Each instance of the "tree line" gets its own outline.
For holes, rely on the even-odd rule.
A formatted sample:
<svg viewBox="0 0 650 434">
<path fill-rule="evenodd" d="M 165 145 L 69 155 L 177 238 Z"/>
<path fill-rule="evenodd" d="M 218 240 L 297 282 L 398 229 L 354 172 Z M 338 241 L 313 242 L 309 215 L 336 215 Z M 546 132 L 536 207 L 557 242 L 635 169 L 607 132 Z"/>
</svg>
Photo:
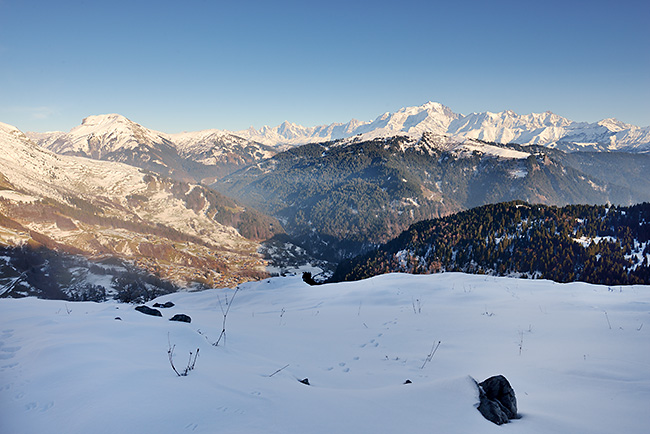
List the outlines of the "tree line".
<svg viewBox="0 0 650 434">
<path fill-rule="evenodd" d="M 479 207 L 445 217 L 416 223 L 394 240 L 365 255 L 340 264 L 331 280 L 337 281 L 361 279 L 388 272 L 404 272 L 422 274 L 450 271 L 497 275 L 514 275 L 523 277 L 548 279 L 560 282 L 581 281 L 610 285 L 650 283 L 650 203 L 645 203 L 627 207 L 608 206 L 572 205 L 561 207 L 529 204 L 520 200 Z"/>
</svg>

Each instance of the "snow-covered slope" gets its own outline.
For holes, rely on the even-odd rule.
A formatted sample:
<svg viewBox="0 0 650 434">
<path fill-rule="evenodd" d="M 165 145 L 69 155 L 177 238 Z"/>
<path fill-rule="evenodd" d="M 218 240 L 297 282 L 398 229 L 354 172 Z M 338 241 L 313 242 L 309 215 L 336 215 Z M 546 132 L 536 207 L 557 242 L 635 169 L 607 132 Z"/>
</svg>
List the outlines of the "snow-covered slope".
<svg viewBox="0 0 650 434">
<path fill-rule="evenodd" d="M 126 165 L 109 163 L 88 159 L 57 155 L 34 144 L 20 131 L 12 126 L 0 123 L 0 171 L 11 184 L 20 192 L 40 197 L 50 197 L 61 201 L 68 195 L 101 194 L 122 197 L 138 189 L 144 189 L 143 175 L 138 169 Z"/>
<path fill-rule="evenodd" d="M 335 124 L 307 128 L 286 122 L 274 128 L 266 126 L 258 130 L 253 128 L 235 133 L 242 137 L 272 146 L 286 144 L 290 145 L 335 140 L 360 135 L 359 139 L 364 140 L 401 134 L 418 137 L 425 132 L 455 136 L 459 138 L 477 139 L 501 143 L 536 144 L 548 146 L 570 151 L 583 150 L 645 152 L 650 151 L 650 127 L 639 127 L 623 123 L 614 119 L 606 119 L 596 123 L 576 122 L 550 112 L 521 115 L 509 110 L 497 113 L 485 112 L 466 115 L 453 113 L 448 107 L 436 102 L 429 102 L 421 106 L 403 108 L 393 113 L 384 113 L 372 121 L 362 122 L 354 120 L 344 124 Z"/>
<path fill-rule="evenodd" d="M 152 187 L 152 178 L 133 166 L 84 158 L 58 155 L 35 145 L 17 129 L 6 124 L 0 124 L 0 171 L 17 192 L 39 198 L 51 198 L 64 203 L 72 197 L 78 197 L 92 201 L 96 198 L 103 198 L 118 208 L 131 208 L 128 204 L 128 197 L 140 195 L 148 197 L 144 206 L 137 215 L 149 222 L 165 224 L 187 232 L 193 225 L 203 226 L 206 231 L 205 236 L 216 243 L 223 242 L 233 248 L 235 244 L 229 245 L 239 236 L 234 229 L 223 227 L 216 222 L 189 209 L 169 192 L 159 191 Z M 107 206 L 103 211 L 110 214 L 114 210 Z M 207 232 L 208 227 L 216 232 Z M 229 235 L 222 239 L 221 234 Z"/>
<path fill-rule="evenodd" d="M 179 155 L 174 145 L 165 134 L 144 127 L 118 114 L 109 114 L 86 117 L 81 124 L 67 133 L 56 132 L 50 133 L 28 133 L 27 136 L 43 147 L 61 155 L 81 156 L 101 160 L 121 162 L 183 180 L 196 180 L 184 169 L 183 160 Z"/>
<path fill-rule="evenodd" d="M 114 254 L 145 261 L 164 260 L 156 266 L 169 268 L 164 274 L 170 276 L 177 273 L 185 278 L 197 272 L 192 267 L 213 265 L 216 257 L 255 268 L 262 265 L 261 259 L 257 264 L 251 255 L 259 246 L 245 239 L 232 227 L 220 224 L 214 218 L 215 211 L 210 202 L 210 193 L 201 186 L 176 183 L 144 172 L 136 167 L 124 164 L 56 154 L 34 144 L 19 130 L 6 124 L 0 124 L 0 171 L 2 184 L 0 210 L 2 214 L 20 223 L 25 227 L 58 243 L 92 254 Z M 4 244 L 14 245 L 29 242 L 35 235 L 22 231 L 2 230 L 0 241 Z M 215 253 L 214 248 L 225 249 L 220 254 Z M 218 274 L 219 270 L 207 270 Z"/>
<path fill-rule="evenodd" d="M 425 132 L 402 135 L 398 133 L 399 150 L 403 152 L 409 149 L 414 150 L 431 155 L 435 155 L 441 151 L 447 152 L 457 157 L 465 157 L 475 153 L 482 156 L 519 160 L 528 158 L 533 154 L 515 149 L 510 145 L 492 145 L 476 139 L 466 139 L 454 136 Z M 339 147 L 346 147 L 365 142 L 364 136 L 362 135 L 336 141 L 331 146 L 332 148 Z M 374 138 L 381 140 L 381 136 Z"/>
<path fill-rule="evenodd" d="M 448 133 L 465 137 L 502 143 L 537 144 L 561 149 L 567 151 L 591 150 L 598 151 L 615 151 L 646 152 L 650 151 L 650 127 L 641 128 L 633 125 L 625 124 L 614 119 L 608 119 L 595 123 L 575 122 L 550 112 L 537 114 L 519 115 L 511 111 L 505 111 L 498 113 L 474 113 L 461 117 L 450 124 Z"/>
<path fill-rule="evenodd" d="M 238 169 L 273 156 L 277 153 L 277 149 L 251 141 L 221 130 L 212 129 L 195 132 L 185 132 L 166 136 L 173 144 L 181 158 L 194 163 L 194 168 L 185 164 L 191 174 L 195 175 L 194 178 L 209 183 Z"/>
<path fill-rule="evenodd" d="M 228 290 L 170 294 L 155 301 L 176 303 L 172 309 L 161 309 L 163 317 L 144 316 L 130 305 L 114 303 L 67 303 L 34 299 L 0 299 L 0 432 L 7 434 L 153 432 L 161 434 L 196 433 L 342 433 L 459 433 L 577 434 L 646 433 L 650 422 L 647 406 L 650 401 L 650 286 L 608 287 L 580 283 L 570 284 L 446 273 L 431 276 L 387 275 L 360 282 L 307 287 L 298 276 L 242 285 L 238 293 Z M 504 375 L 514 388 L 521 418 L 499 427 L 484 419 L 477 410 L 478 394 L 470 376 L 480 381 L 497 374 Z M 167 355 L 171 347 L 176 368 L 183 371 L 191 354 L 199 350 L 194 369 L 182 378 L 173 372 Z M 225 340 L 213 347 L 222 330 L 222 309 L 228 309 Z M 192 323 L 172 322 L 168 319 L 181 312 L 190 316 Z M 308 377 L 310 386 L 298 382 Z"/>
<path fill-rule="evenodd" d="M 239 168 L 276 154 L 274 149 L 242 138 L 225 131 L 213 130 L 174 134 L 167 134 L 149 129 L 118 114 L 108 114 L 86 117 L 81 124 L 67 133 L 58 132 L 44 133 L 26 133 L 32 140 L 57 154 L 81 156 L 97 159 L 122 162 L 179 179 L 200 181 L 204 178 L 212 180 Z"/>
<path fill-rule="evenodd" d="M 175 145 L 181 155 L 203 163 L 207 165 L 212 164 L 216 164 L 219 159 L 238 151 L 247 151 L 249 155 L 257 160 L 268 158 L 276 153 L 273 149 L 253 143 L 224 131 L 214 129 L 195 132 L 187 132 L 175 134 L 171 134 L 167 136 Z"/>
<path fill-rule="evenodd" d="M 148 129 L 118 114 L 90 116 L 82 120 L 82 124 L 74 128 L 67 134 L 59 137 L 47 147 L 57 154 L 77 154 L 99 159 L 108 154 L 125 149 L 134 149 L 142 146 L 149 147 L 155 147 L 164 144 L 169 145 L 164 134 Z"/>
</svg>

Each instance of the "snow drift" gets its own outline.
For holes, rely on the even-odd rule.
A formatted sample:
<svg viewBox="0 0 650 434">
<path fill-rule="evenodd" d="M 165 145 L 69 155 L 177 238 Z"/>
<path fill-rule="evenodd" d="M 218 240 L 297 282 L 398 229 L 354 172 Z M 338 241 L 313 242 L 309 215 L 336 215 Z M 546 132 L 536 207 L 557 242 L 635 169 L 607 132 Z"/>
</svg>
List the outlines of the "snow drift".
<svg viewBox="0 0 650 434">
<path fill-rule="evenodd" d="M 0 431 L 4 433 L 113 433 L 117 432 L 196 433 L 301 433 L 466 432 L 575 433 L 645 433 L 650 422 L 647 404 L 650 400 L 650 287 L 609 287 L 579 283 L 569 284 L 448 273 L 428 276 L 386 275 L 358 282 L 308 287 L 299 277 L 279 278 L 242 285 L 238 291 L 218 289 L 195 293 L 176 293 L 159 298 L 157 302 L 173 301 L 173 308 L 161 309 L 163 318 L 142 315 L 131 305 L 115 303 L 69 303 L 32 299 L 0 299 Z M 470 376 L 480 381 L 498 373 L 506 376 L 516 391 L 520 418 L 501 428 L 484 419 L 477 410 L 478 392 Z M 191 352 L 200 351 L 194 370 L 179 378 L 170 367 L 167 352 L 174 345 L 174 363 L 183 368 Z M 222 308 L 229 306 L 226 341 L 212 346 L 222 330 Z M 179 312 L 192 316 L 189 324 L 168 320 Z M 441 345 L 427 364 L 433 342 Z M 308 377 L 310 386 L 298 382 Z"/>
</svg>

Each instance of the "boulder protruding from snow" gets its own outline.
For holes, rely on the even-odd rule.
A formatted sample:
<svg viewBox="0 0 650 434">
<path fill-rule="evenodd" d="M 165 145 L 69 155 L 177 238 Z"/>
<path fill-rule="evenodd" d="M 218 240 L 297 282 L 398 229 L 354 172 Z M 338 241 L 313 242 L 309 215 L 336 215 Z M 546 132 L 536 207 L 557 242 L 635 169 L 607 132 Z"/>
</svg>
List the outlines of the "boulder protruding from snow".
<svg viewBox="0 0 650 434">
<path fill-rule="evenodd" d="M 173 302 L 169 301 L 163 304 L 157 303 L 154 304 L 153 307 L 158 308 L 170 308 L 175 306 L 175 304 Z"/>
<path fill-rule="evenodd" d="M 515 392 L 506 378 L 501 375 L 488 378 L 481 383 L 477 383 L 480 401 L 478 409 L 485 418 L 498 425 L 506 423 L 511 419 L 518 419 Z"/>
<path fill-rule="evenodd" d="M 191 317 L 185 314 L 177 314 L 170 318 L 170 321 L 177 321 L 182 322 L 191 323 Z"/>
<path fill-rule="evenodd" d="M 154 309 L 144 305 L 136 306 L 135 310 L 148 315 L 162 317 L 162 315 L 160 311 L 156 309 Z"/>
</svg>

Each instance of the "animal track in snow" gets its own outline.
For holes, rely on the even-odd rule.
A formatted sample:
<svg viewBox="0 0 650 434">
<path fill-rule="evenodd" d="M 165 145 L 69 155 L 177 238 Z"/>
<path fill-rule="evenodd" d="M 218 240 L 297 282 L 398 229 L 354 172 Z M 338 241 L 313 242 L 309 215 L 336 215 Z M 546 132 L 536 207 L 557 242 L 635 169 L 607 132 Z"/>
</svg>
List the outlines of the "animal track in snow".
<svg viewBox="0 0 650 434">
<path fill-rule="evenodd" d="M 215 409 L 224 413 L 244 414 L 246 412 L 240 409 L 232 409 L 226 406 L 220 406 Z"/>
<path fill-rule="evenodd" d="M 13 358 L 15 353 L 22 348 L 18 346 L 5 347 L 5 343 L 4 339 L 11 338 L 13 334 L 14 329 L 6 329 L 2 331 L 2 335 L 0 335 L 0 359 L 8 359 Z"/>
<path fill-rule="evenodd" d="M 52 401 L 49 402 L 39 407 L 39 411 L 42 412 L 44 412 L 48 410 L 54 406 L 54 402 Z"/>
<path fill-rule="evenodd" d="M 11 363 L 1 366 L 0 367 L 0 372 L 7 368 L 12 368 L 19 365 L 17 364 L 19 363 Z"/>
<path fill-rule="evenodd" d="M 47 403 L 40 405 L 36 402 L 30 402 L 25 405 L 25 409 L 29 411 L 33 410 L 37 410 L 42 413 L 47 411 L 54 406 L 54 402 L 52 401 L 47 402 Z M 23 394 L 22 393 L 17 395 L 16 394 L 16 399 L 18 399 L 22 398 Z"/>
<path fill-rule="evenodd" d="M 369 345 L 373 347 L 378 347 L 379 345 L 379 343 L 375 340 L 377 339 L 371 339 L 369 342 L 361 344 L 360 347 L 360 348 L 364 348 Z M 381 333 L 378 337 L 382 336 Z"/>
<path fill-rule="evenodd" d="M 21 349 L 21 347 L 2 347 L 3 343 L 1 341 L 0 343 L 0 359 L 9 359 L 14 357 L 14 353 Z"/>
</svg>

